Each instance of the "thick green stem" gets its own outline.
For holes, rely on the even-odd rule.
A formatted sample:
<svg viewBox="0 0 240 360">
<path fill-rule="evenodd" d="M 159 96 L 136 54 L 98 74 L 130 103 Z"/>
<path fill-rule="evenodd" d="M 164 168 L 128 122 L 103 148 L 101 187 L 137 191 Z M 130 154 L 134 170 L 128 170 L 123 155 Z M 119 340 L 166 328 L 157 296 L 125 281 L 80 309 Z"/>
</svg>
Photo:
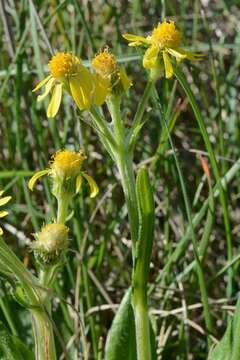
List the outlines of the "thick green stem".
<svg viewBox="0 0 240 360">
<path fill-rule="evenodd" d="M 47 313 L 43 310 L 32 310 L 32 318 L 34 335 L 35 343 L 35 360 L 57 360 L 56 356 L 54 338 L 52 324 Z"/>
<path fill-rule="evenodd" d="M 135 178 L 132 164 L 132 160 L 130 156 L 126 152 L 122 152 L 122 153 L 118 155 L 117 164 L 121 180 L 122 187 L 123 189 L 128 212 L 130 227 L 132 243 L 133 257 L 134 259 L 135 247 L 137 239 L 138 223 L 137 203 L 135 185 Z"/>
<path fill-rule="evenodd" d="M 51 312 L 51 298 L 47 290 L 41 294 L 42 307 L 36 310 L 31 310 L 32 316 L 32 320 L 34 336 L 35 344 L 35 360 L 55 360 L 56 358 L 54 336 L 51 319 L 50 320 Z M 42 286 L 47 288 L 51 287 L 53 283 L 55 278 L 56 272 L 54 274 L 54 267 L 51 268 L 41 269 L 39 273 L 39 281 Z"/>
<path fill-rule="evenodd" d="M 112 96 L 108 103 L 109 111 L 110 111 L 113 123 L 115 138 L 117 145 L 115 153 L 115 157 L 120 176 L 122 186 L 123 190 L 128 211 L 132 243 L 133 260 L 134 259 L 135 245 L 137 240 L 138 224 L 138 218 L 137 201 L 136 194 L 135 177 L 133 167 L 133 161 L 132 156 L 128 149 L 128 145 L 125 140 L 125 130 L 121 116 L 120 111 L 120 98 L 116 96 Z"/>
<path fill-rule="evenodd" d="M 136 191 L 138 204 L 139 220 L 139 228 L 137 246 L 137 254 L 134 266 L 132 280 L 132 304 L 135 316 L 135 320 L 136 336 L 138 359 L 145 359 L 149 360 L 153 357 L 150 339 L 150 324 L 148 314 L 148 302 L 147 287 L 149 275 L 150 263 L 154 234 L 154 213 L 155 213 L 153 192 L 147 170 L 145 168 L 141 168 L 138 172 L 136 182 Z"/>
<path fill-rule="evenodd" d="M 147 301 L 147 297 L 145 289 L 135 288 L 134 290 L 133 303 L 132 301 L 134 311 L 135 325 L 136 330 L 137 352 L 137 360 L 151 360 L 152 358 L 151 353 L 150 332 Z"/>
<path fill-rule="evenodd" d="M 149 324 L 147 300 L 147 287 L 145 281 L 143 285 L 143 279 L 140 275 L 137 282 L 134 282 L 134 292 L 132 304 L 133 306 L 136 332 L 137 350 L 138 360 L 151 360 L 151 352 L 150 341 Z M 118 162 L 117 162 L 120 175 L 125 196 L 126 203 L 128 208 L 128 212 L 131 230 L 132 242 L 132 251 L 133 261 L 135 264 L 136 246 L 138 231 L 138 220 L 137 203 L 135 181 L 132 164 L 132 161 L 127 153 L 119 154 Z M 134 268 L 133 273 L 134 275 Z"/>
<path fill-rule="evenodd" d="M 137 245 L 139 225 L 139 218 L 137 202 L 136 187 L 135 175 L 134 175 L 132 154 L 129 150 L 129 145 L 127 141 L 126 130 L 124 126 L 120 111 L 120 98 L 113 95 L 108 102 L 108 107 L 112 118 L 115 137 L 117 145 L 115 157 L 127 206 L 131 232 L 133 264 L 133 293 L 132 304 L 134 312 L 137 346 L 137 352 L 138 360 L 151 360 L 151 354 L 150 335 L 148 311 L 147 300 L 147 286 L 145 276 L 141 277 L 143 265 L 140 259 L 135 267 L 136 245 Z M 141 120 L 146 103 L 145 103 L 149 95 L 151 86 L 150 85 L 145 95 L 143 103 L 139 110 L 138 115 L 135 120 L 138 124 Z"/>
<path fill-rule="evenodd" d="M 151 360 L 152 356 L 151 354 L 150 331 L 148 311 L 147 294 L 147 282 L 146 271 L 144 263 L 143 252 L 142 255 L 137 261 L 135 268 L 133 272 L 133 287 L 132 304 L 134 313 L 136 334 L 137 352 L 137 360 Z"/>
</svg>

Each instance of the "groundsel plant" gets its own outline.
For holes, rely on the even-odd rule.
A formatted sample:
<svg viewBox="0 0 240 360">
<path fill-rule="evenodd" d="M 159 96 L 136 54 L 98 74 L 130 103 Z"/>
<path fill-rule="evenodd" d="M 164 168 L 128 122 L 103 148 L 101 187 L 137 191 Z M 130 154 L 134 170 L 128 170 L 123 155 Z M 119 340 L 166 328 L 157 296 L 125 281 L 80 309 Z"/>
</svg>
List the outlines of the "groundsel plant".
<svg viewBox="0 0 240 360">
<path fill-rule="evenodd" d="M 140 169 L 136 178 L 134 173 L 133 164 L 134 149 L 143 124 L 143 115 L 149 98 L 154 87 L 155 82 L 164 75 L 167 79 L 174 75 L 174 66 L 179 65 L 182 60 L 187 59 L 194 61 L 202 59 L 200 55 L 185 51 L 181 47 L 182 34 L 176 27 L 173 21 L 163 20 L 148 37 L 126 34 L 122 36 L 129 41 L 131 46 L 140 46 L 146 50 L 143 59 L 143 67 L 149 70 L 149 80 L 147 84 L 141 101 L 138 107 L 130 128 L 128 128 L 122 116 L 121 107 L 122 99 L 133 84 L 123 68 L 119 66 L 115 57 L 107 47 L 99 51 L 92 61 L 92 71 L 86 69 L 76 57 L 68 53 L 57 53 L 49 63 L 51 75 L 37 86 L 34 91 L 45 84 L 45 91 L 40 100 L 47 95 L 52 86 L 64 87 L 73 99 L 79 110 L 86 109 L 91 115 L 92 121 L 91 125 L 97 132 L 102 143 L 115 163 L 119 173 L 127 207 L 130 226 L 132 245 L 132 282 L 129 289 L 126 293 L 108 336 L 106 347 L 106 359 L 114 359 L 119 349 L 119 342 L 123 334 L 118 333 L 121 329 L 121 318 L 127 313 L 134 317 L 135 328 L 136 350 L 138 360 L 149 360 L 155 358 L 155 349 L 150 339 L 151 329 L 148 313 L 147 287 L 154 228 L 154 208 L 153 193 L 150 183 L 148 172 L 145 168 Z M 54 116 L 58 111 L 61 95 L 61 90 L 59 90 L 58 100 L 53 101 L 54 93 L 49 106 L 47 116 Z M 98 110 L 97 106 L 105 101 L 111 117 L 111 124 L 106 121 L 103 110 Z M 101 101 L 96 101 L 97 95 L 101 85 L 103 90 Z M 129 354 L 133 350 L 125 347 L 125 351 Z M 79 79 L 77 83 L 75 76 Z M 84 102 L 88 106 L 83 106 Z"/>
<path fill-rule="evenodd" d="M 128 34 L 122 36 L 133 46 L 138 46 L 144 49 L 143 66 L 148 72 L 148 81 L 130 127 L 126 124 L 121 108 L 124 97 L 134 84 L 123 67 L 118 64 L 117 60 L 107 47 L 100 50 L 92 60 L 90 70 L 74 54 L 66 52 L 57 52 L 49 62 L 49 75 L 32 90 L 36 92 L 43 87 L 43 93 L 37 97 L 37 101 L 43 101 L 51 92 L 51 97 L 47 111 L 47 117 L 55 117 L 58 112 L 63 94 L 63 91 L 72 98 L 79 111 L 87 110 L 91 117 L 90 125 L 97 133 L 101 142 L 117 167 L 126 203 L 130 228 L 132 255 L 132 278 L 108 335 L 105 350 L 105 360 L 131 358 L 141 360 L 156 359 L 156 350 L 152 335 L 153 331 L 148 314 L 148 278 L 154 234 L 154 197 L 148 170 L 143 166 L 135 175 L 133 158 L 135 147 L 144 124 L 143 116 L 149 99 L 154 90 L 155 82 L 163 76 L 171 78 L 179 64 L 186 59 L 193 61 L 202 59 L 200 55 L 185 51 L 181 48 L 182 35 L 173 21 L 164 20 L 153 29 L 151 34 L 146 37 Z M 60 150 L 52 157 L 48 168 L 38 171 L 29 181 L 29 189 L 33 190 L 36 181 L 43 176 L 47 176 L 51 183 L 52 193 L 57 200 L 57 215 L 51 224 L 43 224 L 42 229 L 35 234 L 31 247 L 35 257 L 37 266 L 37 278 L 28 272 L 18 259 L 15 264 L 16 257 L 1 239 L 2 252 L 10 259 L 6 263 L 1 255 L 0 262 L 6 264 L 6 270 L 13 272 L 23 288 L 18 295 L 19 300 L 32 312 L 36 347 L 35 356 L 37 360 L 56 360 L 56 354 L 52 324 L 50 320 L 51 306 L 51 290 L 58 272 L 66 258 L 66 251 L 69 245 L 69 230 L 66 224 L 72 203 L 81 189 L 83 180 L 87 181 L 90 187 L 90 197 L 96 196 L 98 192 L 97 183 L 81 168 L 86 157 L 83 151 L 76 152 L 67 150 Z M 207 321 L 209 316 L 206 301 L 204 310 Z M 111 118 L 111 122 L 107 121 L 106 108 Z M 14 271 L 13 263 L 18 270 Z M 99 107 L 105 103 L 104 109 Z"/>
</svg>

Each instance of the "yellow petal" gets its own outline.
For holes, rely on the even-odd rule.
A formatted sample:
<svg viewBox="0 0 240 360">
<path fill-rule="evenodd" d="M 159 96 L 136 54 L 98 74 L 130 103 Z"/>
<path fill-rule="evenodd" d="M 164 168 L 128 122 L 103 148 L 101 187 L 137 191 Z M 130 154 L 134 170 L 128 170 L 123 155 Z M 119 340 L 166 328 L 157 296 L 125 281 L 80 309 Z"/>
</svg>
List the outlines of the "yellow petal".
<svg viewBox="0 0 240 360">
<path fill-rule="evenodd" d="M 99 106 L 103 104 L 110 90 L 110 85 L 111 87 L 110 81 L 108 78 L 104 78 L 101 76 L 97 74 L 93 74 L 94 86 L 95 84 L 93 95 L 93 103 Z"/>
<path fill-rule="evenodd" d="M 169 54 L 173 56 L 178 60 L 180 59 L 181 60 L 187 57 L 187 55 L 183 53 L 181 53 L 175 49 L 170 48 L 166 48 L 166 50 Z"/>
<path fill-rule="evenodd" d="M 163 56 L 165 71 L 165 75 L 167 79 L 172 77 L 174 72 L 173 71 L 173 67 L 169 56 L 166 51 L 163 52 Z"/>
<path fill-rule="evenodd" d="M 146 44 L 150 43 L 148 41 L 145 37 L 132 34 L 131 34 L 126 33 L 122 35 L 124 39 L 125 39 L 130 42 L 129 46 L 138 46 L 142 44 L 142 43 L 146 43 Z"/>
<path fill-rule="evenodd" d="M 36 181 L 41 177 L 48 174 L 50 170 L 48 169 L 44 169 L 46 170 L 37 171 L 39 172 L 35 173 L 29 181 L 28 183 L 28 187 L 32 192 Z"/>
<path fill-rule="evenodd" d="M 52 77 L 52 75 L 50 75 L 44 79 L 39 83 L 38 83 L 34 89 L 31 91 L 35 92 L 47 83 Z"/>
<path fill-rule="evenodd" d="M 80 88 L 78 80 L 74 78 L 73 80 L 72 78 L 70 84 L 71 94 L 77 106 L 80 110 L 83 110 L 85 108 L 86 102 L 88 106 L 88 103 L 85 97 L 81 87 Z M 90 104 L 90 101 L 89 102 Z"/>
<path fill-rule="evenodd" d="M 159 48 L 157 45 L 153 45 L 147 49 L 144 55 L 143 60 L 143 67 L 149 69 L 153 68 L 158 66 L 158 61 L 157 63 L 159 52 Z"/>
<path fill-rule="evenodd" d="M 178 48 L 174 50 L 178 51 L 177 52 L 185 56 L 185 58 L 186 58 L 191 61 L 199 61 L 203 59 L 206 55 L 204 54 L 199 54 L 188 51 Z"/>
<path fill-rule="evenodd" d="M 92 75 L 89 70 L 82 65 L 80 65 L 80 69 L 76 76 L 72 76 L 69 80 L 71 93 L 76 104 L 79 108 L 80 110 L 85 109 L 90 109 L 91 105 L 91 100 L 94 89 L 94 84 Z"/>
<path fill-rule="evenodd" d="M 122 85 L 124 90 L 126 91 L 132 86 L 132 82 L 131 81 L 127 75 L 127 74 L 124 68 L 121 67 L 119 70 L 119 74 Z"/>
<path fill-rule="evenodd" d="M 8 211 L 0 211 L 0 218 L 2 218 L 8 215 Z"/>
<path fill-rule="evenodd" d="M 57 113 L 59 109 L 61 101 L 62 95 L 62 90 L 63 84 L 61 83 L 59 83 L 54 86 L 54 87 L 52 96 L 47 110 L 47 117 L 54 117 Z"/>
<path fill-rule="evenodd" d="M 10 196 L 5 196 L 7 197 L 0 198 L 0 206 L 2 206 L 6 204 L 10 201 L 12 197 Z"/>
<path fill-rule="evenodd" d="M 98 194 L 99 190 L 99 189 L 96 183 L 93 178 L 84 172 L 81 172 L 82 176 L 86 179 L 90 187 L 90 198 L 93 198 Z"/>
<path fill-rule="evenodd" d="M 37 101 L 39 102 L 43 100 L 49 93 L 53 86 L 55 82 L 55 80 L 56 79 L 52 78 L 46 83 L 45 90 L 43 93 L 44 94 L 42 94 L 37 97 Z"/>
<path fill-rule="evenodd" d="M 1 227 L 0 228 L 0 237 L 3 233 L 3 231 Z"/>
<path fill-rule="evenodd" d="M 1 190 L 0 193 L 0 198 L 4 192 L 4 190 Z"/>
<path fill-rule="evenodd" d="M 78 193 L 80 191 L 82 184 L 83 179 L 81 174 L 77 176 L 76 183 L 76 193 Z"/>
</svg>

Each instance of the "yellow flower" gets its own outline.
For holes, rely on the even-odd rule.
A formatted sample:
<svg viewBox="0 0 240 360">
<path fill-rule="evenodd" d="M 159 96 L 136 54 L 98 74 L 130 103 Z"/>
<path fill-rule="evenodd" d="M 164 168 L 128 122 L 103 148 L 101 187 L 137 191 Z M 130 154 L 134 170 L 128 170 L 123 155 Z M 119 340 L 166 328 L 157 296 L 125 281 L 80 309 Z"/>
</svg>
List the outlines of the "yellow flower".
<svg viewBox="0 0 240 360">
<path fill-rule="evenodd" d="M 67 179 L 69 178 L 78 176 L 78 175 L 81 170 L 82 164 L 86 157 L 83 151 L 76 152 L 67 150 L 62 150 L 64 151 L 58 151 L 54 156 L 53 154 L 53 159 L 51 162 L 51 171 L 53 176 L 57 178 L 63 179 Z"/>
<path fill-rule="evenodd" d="M 2 196 L 4 192 L 5 191 L 0 191 L 0 207 L 6 204 L 11 200 L 11 196 L 7 196 L 3 197 Z M 9 214 L 8 213 L 8 212 L 3 210 L 1 211 L 0 212 L 0 218 L 2 218 Z M 3 230 L 0 226 L 0 237 L 3 233 Z"/>
<path fill-rule="evenodd" d="M 171 78 L 173 75 L 173 68 L 171 60 L 171 56 L 175 58 L 178 64 L 184 59 L 188 59 L 194 61 L 201 60 L 202 55 L 189 52 L 184 50 L 180 47 L 182 38 L 182 34 L 176 27 L 173 21 L 164 20 L 161 24 L 160 22 L 157 27 L 153 29 L 151 35 L 146 37 L 129 34 L 124 34 L 123 37 L 129 41 L 129 46 L 140 46 L 142 45 L 147 48 L 143 58 L 143 64 L 144 68 L 149 69 L 161 69 L 162 65 L 164 65 L 165 73 L 166 78 Z"/>
<path fill-rule="evenodd" d="M 107 47 L 106 47 L 96 55 L 92 61 L 92 65 L 96 72 L 98 76 L 108 82 L 108 86 L 110 90 L 118 90 L 123 91 L 121 90 L 127 91 L 132 84 L 126 73 L 124 68 L 120 67 L 119 66 L 115 57 L 109 50 Z"/>
<path fill-rule="evenodd" d="M 42 227 L 40 232 L 33 234 L 35 241 L 31 244 L 31 248 L 34 250 L 34 254 L 37 260 L 39 260 L 42 264 L 47 265 L 51 265 L 57 261 L 58 261 L 61 254 L 63 250 L 67 248 L 69 243 L 68 238 L 69 228 L 61 223 L 52 223 L 46 225 Z"/>
<path fill-rule="evenodd" d="M 86 109 L 90 109 L 96 85 L 94 77 L 88 69 L 83 65 L 79 59 L 70 53 L 60 52 L 53 56 L 48 65 L 49 66 L 50 74 L 35 87 L 33 91 L 34 92 L 45 86 L 45 92 L 37 97 L 37 101 L 42 101 L 49 93 L 52 89 L 52 96 L 47 111 L 47 117 L 54 117 L 57 113 L 59 109 L 61 101 L 63 88 L 72 96 L 76 104 L 80 110 Z"/>
<path fill-rule="evenodd" d="M 86 157 L 83 151 L 76 152 L 67 150 L 62 150 L 53 155 L 50 163 L 50 167 L 44 170 L 39 171 L 33 175 L 33 177 L 29 180 L 28 185 L 29 189 L 32 190 L 34 186 L 37 179 L 45 175 L 51 176 L 53 180 L 54 186 L 63 185 L 67 190 L 71 192 L 71 185 L 74 184 L 76 194 L 81 190 L 82 182 L 84 177 L 88 183 L 90 187 L 90 197 L 92 198 L 97 195 L 99 190 L 97 185 L 93 178 L 84 171 L 82 171 L 82 164 Z"/>
</svg>

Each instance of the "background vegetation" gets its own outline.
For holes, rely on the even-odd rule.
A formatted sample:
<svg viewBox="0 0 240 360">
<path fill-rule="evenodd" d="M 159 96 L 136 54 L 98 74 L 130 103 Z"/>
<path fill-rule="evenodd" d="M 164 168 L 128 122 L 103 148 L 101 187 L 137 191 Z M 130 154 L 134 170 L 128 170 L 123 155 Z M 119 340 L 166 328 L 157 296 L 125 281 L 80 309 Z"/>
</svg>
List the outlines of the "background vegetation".
<svg viewBox="0 0 240 360">
<path fill-rule="evenodd" d="M 46 119 L 46 103 L 37 104 L 35 95 L 31 91 L 34 86 L 46 74 L 48 61 L 54 51 L 70 51 L 87 61 L 103 46 L 108 45 L 132 76 L 133 86 L 124 102 L 125 119 L 130 124 L 148 76 L 141 66 L 141 52 L 128 47 L 121 34 L 127 32 L 145 34 L 165 16 L 174 20 L 184 34 L 186 48 L 206 53 L 206 59 L 200 63 L 185 65 L 183 69 L 201 110 L 222 176 L 228 172 L 231 176 L 226 189 L 227 208 L 223 208 L 217 195 L 210 209 L 206 209 L 205 202 L 209 195 L 209 189 L 200 160 L 200 155 L 208 162 L 208 155 L 195 117 L 181 87 L 176 80 L 160 80 L 157 85 L 161 103 L 169 121 L 174 125 L 172 131 L 173 141 L 191 206 L 192 217 L 203 214 L 195 229 L 197 240 L 206 245 L 204 266 L 211 312 L 216 330 L 212 340 L 217 341 L 225 330 L 228 316 L 233 313 L 239 289 L 239 219 L 240 209 L 239 162 L 240 154 L 239 99 L 240 33 L 239 29 L 240 5 L 239 0 L 195 0 L 110 1 L 0 0 L 0 42 L 1 46 L 0 67 L 0 187 L 14 198 L 9 206 L 10 214 L 3 222 L 5 240 L 34 273 L 33 257 L 28 248 L 33 233 L 54 216 L 48 180 L 41 181 L 32 195 L 26 185 L 30 175 L 35 171 L 46 167 L 51 156 L 56 150 L 66 147 L 72 149 L 84 148 L 88 156 L 85 167 L 98 183 L 101 192 L 95 200 L 89 200 L 87 184 L 75 203 L 74 215 L 69 223 L 71 230 L 71 250 L 55 288 L 53 318 L 55 326 L 59 359 L 87 358 L 100 359 L 106 336 L 117 307 L 130 283 L 131 256 L 128 225 L 122 192 L 117 179 L 116 169 L 92 130 L 83 122 L 88 119 L 85 113 L 80 114 L 75 110 L 70 98 L 64 95 L 64 105 L 55 119 Z M 172 149 L 162 128 L 159 108 L 151 101 L 145 115 L 147 122 L 137 147 L 136 166 L 145 163 L 150 169 L 155 192 L 156 214 L 156 226 L 150 278 L 150 310 L 157 338 L 159 359 L 206 359 L 207 345 L 198 280 L 192 263 L 194 259 L 190 236 L 186 236 L 189 226 L 180 183 Z M 18 335 L 31 349 L 33 345 L 29 314 L 13 299 L 10 286 L 1 279 L 0 306 L 0 319 L 12 334 Z M 224 226 L 223 213 L 231 226 Z M 210 168 L 212 189 L 215 181 Z"/>
</svg>

